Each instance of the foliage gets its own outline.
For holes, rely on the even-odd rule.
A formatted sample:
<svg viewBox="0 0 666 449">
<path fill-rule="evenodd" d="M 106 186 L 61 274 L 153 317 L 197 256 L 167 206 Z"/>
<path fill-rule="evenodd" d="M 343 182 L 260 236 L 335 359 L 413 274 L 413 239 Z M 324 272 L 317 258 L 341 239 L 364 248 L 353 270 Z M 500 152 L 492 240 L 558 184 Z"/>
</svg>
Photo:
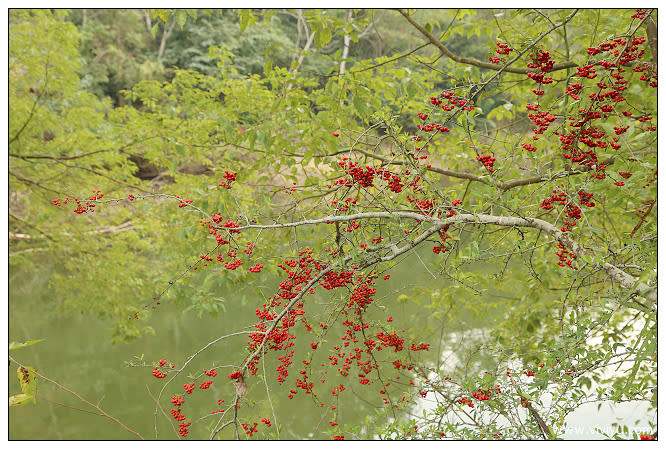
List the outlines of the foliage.
<svg viewBox="0 0 666 449">
<path fill-rule="evenodd" d="M 272 402 L 308 398 L 330 430 L 317 429 L 316 437 L 406 439 L 554 439 L 563 436 L 568 414 L 583 404 L 646 401 L 656 410 L 657 110 L 656 55 L 652 55 L 652 11 L 542 10 L 370 11 L 363 10 L 231 11 L 155 10 L 143 15 L 130 11 L 102 12 L 100 21 L 82 25 L 87 63 L 82 66 L 78 47 L 82 34 L 59 12 L 13 10 L 10 15 L 10 155 L 12 264 L 30 263 L 33 250 L 49 251 L 62 260 L 51 286 L 65 308 L 112 319 L 114 342 L 150 334 L 149 317 L 167 301 L 216 316 L 232 304 L 220 291 L 233 291 L 249 318 L 181 360 L 131 363 L 152 370 L 171 402 L 177 437 L 280 437 L 280 417 Z M 219 384 L 218 371 L 233 381 L 218 388 L 248 409 L 226 408 L 197 418 L 190 393 Z M 338 401 L 352 390 L 369 403 L 366 423 L 344 422 Z M 204 360 L 203 350 L 227 339 L 234 342 L 224 361 Z M 148 30 L 166 46 L 159 63 L 169 67 L 168 78 L 149 55 Z M 450 342 L 441 341 L 444 329 L 454 337 L 459 322 L 475 323 L 479 328 Z M 115 56 L 100 66 L 90 60 L 104 48 Z M 130 61 L 131 72 L 108 71 L 117 59 Z M 114 106 L 99 97 L 115 91 L 121 95 Z M 75 207 L 76 221 L 52 205 Z M 408 267 L 410 278 L 396 285 L 401 268 Z M 183 380 L 185 393 L 170 383 Z"/>
<path fill-rule="evenodd" d="M 293 45 L 278 16 L 272 17 L 270 26 L 265 26 L 263 22 L 249 27 L 246 33 L 238 34 L 238 18 L 232 10 L 224 10 L 218 14 L 198 14 L 195 19 L 186 21 L 182 29 L 174 31 L 173 42 L 165 51 L 164 63 L 169 66 L 195 71 L 208 75 L 214 75 L 218 72 L 215 60 L 209 57 L 208 49 L 221 43 L 231 52 L 235 69 L 241 74 L 261 74 L 267 59 L 271 59 L 276 65 L 288 66 L 288 57 Z"/>
<path fill-rule="evenodd" d="M 157 58 L 159 40 L 153 38 L 145 23 L 146 12 L 141 10 L 92 10 L 80 9 L 71 11 L 69 18 L 78 26 L 82 36 L 80 50 L 84 64 L 80 72 L 82 85 L 89 91 L 100 97 L 108 96 L 116 103 L 123 100 L 118 93 L 144 79 L 162 79 L 166 73 L 164 66 Z"/>
</svg>

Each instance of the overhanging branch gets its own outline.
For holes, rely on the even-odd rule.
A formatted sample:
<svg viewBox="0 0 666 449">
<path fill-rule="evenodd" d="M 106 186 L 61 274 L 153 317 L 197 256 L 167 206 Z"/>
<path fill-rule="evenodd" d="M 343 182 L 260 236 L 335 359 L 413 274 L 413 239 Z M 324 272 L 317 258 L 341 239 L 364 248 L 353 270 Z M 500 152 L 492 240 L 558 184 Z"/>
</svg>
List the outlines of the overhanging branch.
<svg viewBox="0 0 666 449">
<path fill-rule="evenodd" d="M 377 218 L 385 218 L 389 219 L 404 218 L 432 223 L 433 227 L 424 232 L 412 242 L 401 248 L 393 248 L 393 254 L 380 259 L 382 261 L 389 261 L 419 244 L 429 236 L 446 226 L 457 223 L 486 224 L 507 227 L 533 228 L 541 230 L 549 234 L 578 256 L 591 256 L 590 252 L 571 238 L 570 234 L 563 232 L 556 226 L 546 221 L 535 218 L 523 218 L 507 216 L 498 216 L 482 214 L 460 214 L 444 220 L 412 212 L 397 211 L 393 212 L 372 212 L 352 214 L 343 216 L 335 216 L 297 222 L 282 223 L 267 225 L 250 225 L 233 228 L 234 232 L 246 229 L 275 229 L 317 224 Z M 609 263 L 590 262 L 596 267 L 604 271 L 616 282 L 626 289 L 635 289 L 637 293 L 656 304 L 657 298 L 657 289 L 642 283 L 637 284 L 638 279 Z"/>
</svg>

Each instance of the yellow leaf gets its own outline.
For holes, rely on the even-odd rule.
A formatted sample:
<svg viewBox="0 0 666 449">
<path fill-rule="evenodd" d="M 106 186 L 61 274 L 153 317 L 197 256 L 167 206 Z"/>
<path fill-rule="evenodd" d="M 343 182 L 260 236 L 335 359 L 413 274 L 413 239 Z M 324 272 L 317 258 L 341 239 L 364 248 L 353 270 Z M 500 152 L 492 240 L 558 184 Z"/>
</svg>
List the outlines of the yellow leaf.
<svg viewBox="0 0 666 449">
<path fill-rule="evenodd" d="M 18 395 L 11 396 L 9 399 L 9 406 L 15 406 L 22 405 L 32 400 L 34 403 L 34 396 L 29 395 L 25 394 L 16 394 Z"/>
</svg>

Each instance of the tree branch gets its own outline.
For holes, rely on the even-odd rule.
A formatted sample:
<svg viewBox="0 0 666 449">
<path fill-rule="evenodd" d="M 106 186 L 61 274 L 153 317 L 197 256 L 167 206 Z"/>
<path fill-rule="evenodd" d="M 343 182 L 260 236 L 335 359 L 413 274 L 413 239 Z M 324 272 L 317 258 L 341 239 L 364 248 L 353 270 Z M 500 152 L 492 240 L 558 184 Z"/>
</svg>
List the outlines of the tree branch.
<svg viewBox="0 0 666 449">
<path fill-rule="evenodd" d="M 408 52 L 387 60 L 362 69 L 356 70 L 350 70 L 350 73 L 358 73 L 376 68 L 393 62 L 397 60 L 401 59 L 410 55 L 421 49 L 431 45 L 429 42 L 421 45 Z"/>
<path fill-rule="evenodd" d="M 91 230 L 84 231 L 85 234 L 105 234 L 109 233 L 114 234 L 134 229 L 134 225 L 129 221 L 116 226 L 106 226 Z M 59 235 L 71 237 L 73 234 L 64 231 L 58 232 L 51 232 L 50 235 L 44 232 L 27 222 L 15 216 L 10 213 L 10 217 L 21 221 L 26 225 L 34 228 L 35 229 L 46 238 L 53 241 L 53 235 Z M 10 231 L 8 236 L 10 240 L 26 240 L 38 238 L 39 237 L 29 234 L 12 232 Z"/>
<path fill-rule="evenodd" d="M 249 225 L 233 228 L 234 232 L 246 229 L 275 229 L 335 222 L 379 218 L 405 218 L 434 224 L 433 228 L 426 231 L 406 246 L 401 248 L 393 248 L 393 255 L 382 257 L 378 262 L 388 261 L 416 246 L 428 237 L 446 226 L 457 223 L 478 224 L 488 224 L 506 227 L 521 227 L 539 229 L 549 234 L 578 256 L 590 256 L 589 251 L 572 239 L 570 234 L 563 232 L 556 226 L 546 221 L 535 218 L 524 218 L 505 216 L 497 216 L 482 214 L 460 214 L 444 220 L 413 212 L 397 211 L 393 212 L 371 212 L 321 218 L 296 222 L 267 225 Z M 629 289 L 635 289 L 637 293 L 656 303 L 657 299 L 657 290 L 643 283 L 636 285 L 637 279 L 613 265 L 609 263 L 593 263 L 594 266 L 604 271 L 624 288 Z M 303 290 L 307 292 L 310 284 Z"/>
<path fill-rule="evenodd" d="M 652 209 L 656 202 L 656 200 L 651 200 L 649 203 L 649 208 L 643 215 L 642 214 L 638 223 L 631 232 L 630 237 L 633 238 L 635 234 L 645 221 L 646 218 L 650 213 Z"/>
<path fill-rule="evenodd" d="M 313 31 L 308 34 L 307 23 L 304 23 L 305 32 L 308 37 L 306 43 L 301 51 L 297 60 L 297 64 L 295 68 L 291 71 L 294 75 L 299 71 L 305 56 L 305 52 L 307 52 L 312 44 L 315 36 L 315 32 Z"/>
<path fill-rule="evenodd" d="M 551 431 L 545 422 L 539 414 L 534 408 L 528 400 L 526 403 L 526 405 L 533 417 L 537 422 L 539 428 L 542 434 L 543 439 L 546 440 L 551 436 Z M 520 389 L 513 378 L 514 377 L 509 376 L 510 381 L 516 390 L 519 395 L 524 399 L 523 395 Z"/>
<path fill-rule="evenodd" d="M 538 176 L 525 178 L 521 178 L 508 181 L 495 180 L 494 184 L 503 191 L 509 190 L 516 187 L 551 181 L 565 177 L 584 173 L 590 171 L 590 167 L 584 166 L 577 169 L 560 171 L 547 176 Z M 455 178 L 481 182 L 487 184 L 491 184 L 488 177 L 467 172 L 459 172 L 431 166 L 423 169 Z M 397 161 L 389 159 L 361 149 L 354 149 L 352 150 L 381 161 L 389 165 L 405 165 L 405 161 Z M 609 159 L 602 162 L 608 165 L 614 164 L 614 159 Z"/>
<path fill-rule="evenodd" d="M 163 56 L 167 40 L 168 40 L 175 26 L 176 22 L 175 20 L 169 24 L 164 24 L 164 28 L 161 39 L 158 51 L 157 57 L 157 61 L 160 62 Z"/>
<path fill-rule="evenodd" d="M 146 384 L 146 388 L 150 397 L 154 400 L 157 406 L 170 424 L 172 428 L 180 441 L 181 439 L 180 435 L 178 431 L 175 427 L 172 421 L 166 413 L 159 402 L 159 400 L 154 397 L 150 390 L 149 386 L 147 385 Z"/>
<path fill-rule="evenodd" d="M 231 228 L 210 224 L 215 229 L 235 232 L 250 229 L 262 230 L 271 229 L 282 229 L 310 225 L 327 224 L 377 218 L 394 219 L 404 218 L 434 224 L 431 228 L 423 232 L 415 239 L 399 249 L 394 245 L 390 247 L 393 254 L 378 258 L 371 264 L 389 261 L 417 246 L 431 235 L 445 227 L 458 223 L 477 224 L 475 225 L 487 224 L 505 227 L 533 228 L 546 232 L 578 256 L 590 256 L 590 252 L 572 239 L 571 235 L 561 231 L 561 229 L 546 221 L 536 218 L 525 218 L 506 216 L 498 216 L 483 214 L 459 214 L 444 220 L 415 212 L 407 211 L 395 211 L 391 212 L 368 212 L 339 216 L 328 216 L 316 219 L 306 219 L 296 222 L 268 224 L 249 224 Z M 650 300 L 655 304 L 657 300 L 657 292 L 655 288 L 642 283 L 637 284 L 638 279 L 609 263 L 589 262 L 597 268 L 604 271 L 625 289 L 634 289 L 639 294 Z M 334 267 L 330 266 L 312 279 L 308 284 L 275 319 L 275 325 L 302 296 L 306 292 L 323 276 Z M 175 199 L 183 204 L 196 210 L 212 221 L 211 217 L 201 209 L 171 195 L 165 194 L 151 194 L 144 197 L 166 197 Z M 128 198 L 94 201 L 97 202 L 118 202 Z M 349 255 L 339 263 L 343 264 L 352 259 Z M 248 360 L 260 353 L 261 345 Z M 383 249 L 390 248 L 384 245 Z"/>
<path fill-rule="evenodd" d="M 651 11 L 645 22 L 646 28 L 646 33 L 653 57 L 653 62 L 655 69 L 658 65 L 658 29 L 653 17 L 652 16 L 652 11 Z"/>
<path fill-rule="evenodd" d="M 463 57 L 455 54 L 450 50 L 439 40 L 417 22 L 403 9 L 396 10 L 401 13 L 412 26 L 420 32 L 445 55 L 454 61 L 465 64 L 492 70 L 502 70 L 506 72 L 521 74 L 526 74 L 532 71 L 528 68 L 506 67 L 499 64 L 495 64 L 471 58 Z M 578 65 L 571 61 L 564 62 L 555 64 L 550 72 L 575 67 Z"/>
<path fill-rule="evenodd" d="M 129 428 L 116 418 L 110 415 L 98 406 L 90 402 L 73 391 L 65 387 L 57 382 L 18 362 L 10 355 L 8 360 L 12 361 L 21 367 L 31 372 L 37 376 L 55 385 L 59 388 L 73 395 L 86 404 L 91 406 L 97 410 L 98 410 L 101 415 L 115 422 L 129 432 L 135 435 L 142 440 L 145 440 L 139 433 Z"/>
<path fill-rule="evenodd" d="M 9 144 L 10 145 L 17 140 L 21 134 L 32 120 L 36 110 L 38 104 L 43 96 L 47 90 L 49 78 L 49 62 L 50 52 L 45 64 L 44 80 L 44 84 L 40 90 L 34 101 L 27 119 L 26 120 L 21 127 L 14 136 L 14 137 L 10 139 Z"/>
<path fill-rule="evenodd" d="M 9 153 L 9 156 L 25 160 L 38 159 L 46 159 L 58 161 L 65 160 L 71 160 L 89 156 L 98 153 L 111 151 L 107 149 L 102 149 L 78 155 L 68 156 L 62 156 L 40 155 L 23 155 L 15 153 Z"/>
<path fill-rule="evenodd" d="M 24 177 L 15 173 L 10 170 L 8 171 L 9 175 L 13 176 L 23 183 L 43 189 L 56 194 L 65 196 L 68 194 L 58 191 L 54 190 L 50 188 L 42 186 L 41 183 L 32 180 Z"/>
</svg>

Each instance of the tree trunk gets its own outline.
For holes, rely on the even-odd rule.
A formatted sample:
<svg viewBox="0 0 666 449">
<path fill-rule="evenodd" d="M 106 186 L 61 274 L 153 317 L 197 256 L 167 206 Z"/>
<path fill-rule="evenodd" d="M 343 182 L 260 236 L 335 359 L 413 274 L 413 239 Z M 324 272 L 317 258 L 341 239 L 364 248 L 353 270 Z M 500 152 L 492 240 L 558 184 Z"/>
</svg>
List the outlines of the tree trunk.
<svg viewBox="0 0 666 449">
<path fill-rule="evenodd" d="M 349 53 L 349 49 L 351 41 L 351 37 L 346 33 L 343 39 L 343 44 L 342 61 L 341 59 L 339 74 L 342 75 L 344 74 L 346 66 L 346 60 Z M 353 10 L 349 9 L 347 16 L 347 22 L 350 22 L 352 18 Z"/>
<path fill-rule="evenodd" d="M 143 12 L 147 28 L 147 31 L 152 34 L 152 22 L 149 11 L 145 9 L 144 8 Z"/>
<path fill-rule="evenodd" d="M 308 51 L 313 42 L 315 33 L 313 32 L 309 32 L 307 22 L 303 18 L 302 13 L 303 12 L 299 11 L 299 21 L 302 21 L 303 28 L 306 36 L 307 36 L 307 41 L 305 45 L 301 51 L 297 61 L 297 65 L 292 71 L 294 74 L 298 72 L 305 56 L 304 52 Z"/>
<path fill-rule="evenodd" d="M 158 51 L 157 60 L 160 61 L 162 59 L 166 43 L 169 37 L 172 32 L 175 25 L 175 21 L 174 21 L 169 24 L 165 24 L 164 32 L 163 32 Z"/>
</svg>

